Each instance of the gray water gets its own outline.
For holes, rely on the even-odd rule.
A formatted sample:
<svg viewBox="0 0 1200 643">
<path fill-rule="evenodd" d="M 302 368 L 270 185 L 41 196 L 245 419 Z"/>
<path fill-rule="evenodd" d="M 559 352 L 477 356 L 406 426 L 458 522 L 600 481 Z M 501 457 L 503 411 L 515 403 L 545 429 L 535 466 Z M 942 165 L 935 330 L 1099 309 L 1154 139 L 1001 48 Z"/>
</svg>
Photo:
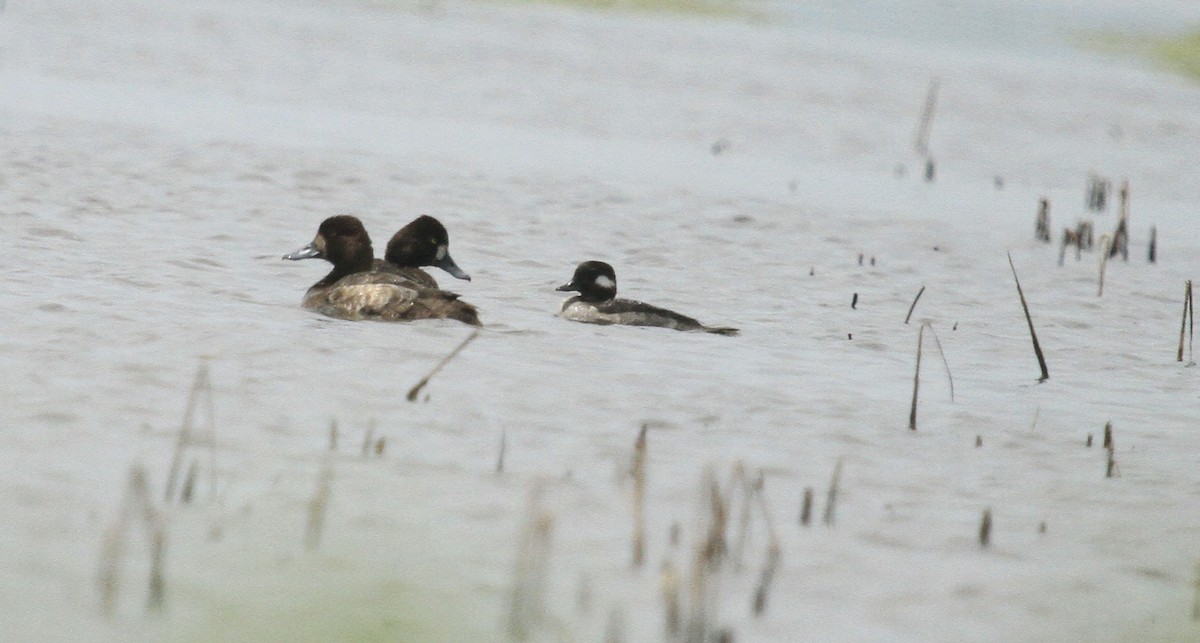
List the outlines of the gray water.
<svg viewBox="0 0 1200 643">
<path fill-rule="evenodd" d="M 1142 68 L 1081 53 L 1082 65 L 1003 47 L 1012 24 L 1038 23 L 1041 10 L 987 22 L 993 50 L 975 50 L 976 15 L 944 11 L 928 28 L 872 39 L 891 14 L 878 7 L 823 17 L 846 32 L 801 26 L 459 3 L 422 7 L 376 3 L 115 3 L 98 7 L 51 1 L 6 8 L 0 81 L 0 215 L 5 225 L 0 433 L 3 563 L 0 603 L 18 639 L 482 640 L 496 637 L 506 614 L 521 524 L 532 487 L 555 526 L 542 640 L 598 639 L 616 612 L 634 640 L 654 640 L 662 630 L 658 570 L 664 560 L 687 570 L 698 538 L 702 472 L 759 471 L 784 557 L 768 614 L 756 619 L 747 610 L 768 536 L 762 516 L 752 520 L 743 570 L 723 572 L 717 619 L 750 640 L 865 640 L 1108 639 L 1187 636 L 1197 494 L 1194 371 L 1173 362 L 1182 285 L 1200 257 L 1192 232 L 1199 194 L 1188 167 L 1200 138 L 1196 89 Z M 441 218 L 470 284 L 435 276 L 481 310 L 484 332 L 410 403 L 404 393 L 470 332 L 457 322 L 382 324 L 327 320 L 298 306 L 326 266 L 278 258 L 309 241 L 326 215 L 357 214 L 378 243 L 421 212 Z M 216 483 L 193 507 L 169 506 L 168 616 L 142 618 L 140 535 L 134 533 L 117 616 L 101 619 L 94 585 L 103 533 L 114 523 L 130 467 L 144 466 L 156 499 L 163 488 L 192 379 L 204 364 L 213 384 L 218 447 L 215 473 L 195 448 L 202 483 Z M 1082 181 L 1092 168 L 1133 181 L 1137 254 L 1145 251 L 1147 225 L 1158 225 L 1163 259 L 1110 264 L 1105 298 L 1096 297 L 1097 257 L 1057 268 L 1055 249 L 1031 242 L 1034 203 L 1049 195 L 1057 227 L 1091 215 L 1106 232 L 1114 217 L 1083 212 Z M 553 316 L 574 264 L 587 258 L 615 264 L 622 293 L 742 331 L 736 338 L 568 323 Z M 640 426 L 649 425 L 648 568 L 629 570 L 629 460 Z M 910 140 L 929 78 L 943 82 L 933 142 L 941 167 L 935 184 L 921 183 Z M 799 529 L 794 519 L 804 487 L 822 494 L 838 459 L 846 465 L 836 529 Z M 935 327 L 954 375 L 954 402 L 937 358 L 925 353 L 919 432 L 907 428 L 918 324 Z M 1004 253 L 1018 265 L 1053 372 L 1041 386 Z M 302 548 L 305 515 L 324 466 L 334 472 L 325 535 L 317 552 Z M 1121 480 L 1104 480 L 1104 454 L 1082 443 L 1111 419 L 1117 424 Z M 995 555 L 982 555 L 975 541 L 981 511 L 996 513 Z M 387 439 L 382 458 L 361 455 L 366 434 Z M 339 442 L 329 455 L 329 425 L 336 419 Z M 924 285 L 912 324 L 903 316 Z"/>
</svg>

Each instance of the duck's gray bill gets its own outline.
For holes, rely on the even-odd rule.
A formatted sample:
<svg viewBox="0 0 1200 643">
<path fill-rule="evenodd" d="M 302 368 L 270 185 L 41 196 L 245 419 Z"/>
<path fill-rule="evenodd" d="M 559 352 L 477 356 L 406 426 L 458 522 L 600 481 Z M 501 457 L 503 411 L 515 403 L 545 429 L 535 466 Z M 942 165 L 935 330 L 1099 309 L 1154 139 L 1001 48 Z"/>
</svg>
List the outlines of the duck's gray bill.
<svg viewBox="0 0 1200 643">
<path fill-rule="evenodd" d="M 470 275 L 459 268 L 447 252 L 440 260 L 436 261 L 433 265 L 444 270 L 456 278 L 463 280 L 470 281 L 471 279 Z"/>
<path fill-rule="evenodd" d="M 321 257 L 320 252 L 315 243 L 313 242 L 300 249 L 288 254 L 283 255 L 282 259 L 289 260 L 298 260 Z"/>
</svg>

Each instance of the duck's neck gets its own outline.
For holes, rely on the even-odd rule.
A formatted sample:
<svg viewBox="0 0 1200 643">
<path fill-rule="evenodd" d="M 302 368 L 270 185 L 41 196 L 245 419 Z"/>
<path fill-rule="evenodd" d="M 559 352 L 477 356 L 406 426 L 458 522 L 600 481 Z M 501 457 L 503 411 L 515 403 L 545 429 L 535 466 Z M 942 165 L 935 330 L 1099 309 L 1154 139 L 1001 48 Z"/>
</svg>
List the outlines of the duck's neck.
<svg viewBox="0 0 1200 643">
<path fill-rule="evenodd" d="M 339 280 L 349 275 L 372 270 L 374 265 L 374 254 L 370 244 L 355 251 L 352 255 L 340 258 L 335 264 L 333 268 L 316 286 L 330 286 Z"/>
</svg>

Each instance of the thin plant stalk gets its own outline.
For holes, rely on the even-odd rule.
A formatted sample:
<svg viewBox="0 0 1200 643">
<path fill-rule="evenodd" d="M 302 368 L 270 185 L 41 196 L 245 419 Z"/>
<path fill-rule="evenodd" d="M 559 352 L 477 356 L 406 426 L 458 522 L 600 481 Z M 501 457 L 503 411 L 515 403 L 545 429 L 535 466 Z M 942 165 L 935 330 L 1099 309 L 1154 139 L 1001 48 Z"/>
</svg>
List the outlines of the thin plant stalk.
<svg viewBox="0 0 1200 643">
<path fill-rule="evenodd" d="M 472 332 L 469 336 L 439 362 L 431 371 L 409 390 L 406 396 L 406 401 L 415 402 L 422 388 L 427 385 L 431 378 L 435 375 L 450 361 L 457 355 L 472 341 L 478 336 L 478 330 Z"/>
<path fill-rule="evenodd" d="M 836 462 L 827 494 L 825 510 L 824 509 L 823 521 L 826 526 L 833 526 L 834 522 L 837 497 L 840 483 L 840 478 L 843 464 L 843 460 L 840 456 Z"/>
<path fill-rule="evenodd" d="M 1024 313 L 1028 326 L 1030 332 L 1035 355 L 1038 361 L 1041 372 L 1041 376 L 1038 381 L 1043 382 L 1049 379 L 1049 374 L 1045 359 L 1036 334 L 1029 309 L 1025 298 L 1011 257 L 1011 253 L 1008 253 L 1008 259 L 1014 278 Z"/>
<path fill-rule="evenodd" d="M 927 155 L 929 151 L 929 139 L 937 100 L 939 85 L 939 79 L 935 77 L 930 80 L 915 139 L 914 146 L 917 153 L 923 156 Z"/>
<path fill-rule="evenodd" d="M 319 546 L 325 523 L 328 506 L 331 496 L 332 474 L 332 459 L 327 455 L 318 478 L 317 484 L 313 497 L 309 500 L 305 536 L 305 547 L 309 550 L 315 550 Z"/>
<path fill-rule="evenodd" d="M 1193 289 L 1191 280 L 1187 280 L 1185 284 L 1185 293 L 1179 338 L 1177 357 L 1177 361 L 1183 362 L 1185 332 L 1188 328 L 1189 317 L 1191 317 L 1194 324 L 1194 315 L 1192 315 L 1192 297 Z M 1190 342 L 1191 335 L 1189 332 L 1189 361 L 1191 361 L 1191 340 Z"/>
<path fill-rule="evenodd" d="M 923 350 L 923 332 L 926 327 L 930 329 L 947 375 L 950 393 L 950 401 L 954 402 L 954 385 L 952 375 L 944 351 L 937 333 L 929 322 L 923 322 L 919 329 L 917 355 L 914 376 L 914 382 L 912 402 L 910 410 L 909 426 L 910 430 L 917 430 L 916 421 L 919 385 L 920 366 Z"/>
<path fill-rule="evenodd" d="M 917 303 L 925 290 L 924 284 L 919 290 L 914 299 L 909 309 L 904 322 L 906 324 L 908 324 Z"/>
<path fill-rule="evenodd" d="M 640 568 L 644 565 L 646 536 L 645 529 L 645 503 L 647 430 L 649 426 L 642 424 L 635 444 L 632 470 L 634 487 L 632 508 L 633 516 L 632 563 L 634 568 Z"/>
<path fill-rule="evenodd" d="M 210 497 L 216 497 L 216 439 L 215 416 L 211 381 L 209 377 L 207 365 L 202 363 L 198 369 L 192 386 L 190 390 L 183 420 L 179 430 L 165 489 L 164 499 L 170 503 L 174 495 L 186 452 L 189 446 L 196 444 L 209 447 L 210 473 Z M 207 420 L 202 430 L 204 435 L 196 437 L 196 416 L 202 403 L 206 412 Z"/>
</svg>

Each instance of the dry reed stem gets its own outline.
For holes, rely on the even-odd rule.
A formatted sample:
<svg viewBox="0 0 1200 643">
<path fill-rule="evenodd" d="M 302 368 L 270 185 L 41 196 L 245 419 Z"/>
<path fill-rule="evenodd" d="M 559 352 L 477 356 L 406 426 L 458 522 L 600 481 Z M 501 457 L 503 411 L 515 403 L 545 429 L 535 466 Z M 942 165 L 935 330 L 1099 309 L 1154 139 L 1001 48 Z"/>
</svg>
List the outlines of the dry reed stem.
<svg viewBox="0 0 1200 643">
<path fill-rule="evenodd" d="M 186 450 L 192 445 L 209 447 L 210 458 L 210 497 L 216 497 L 216 439 L 215 416 L 211 381 L 209 377 L 207 364 L 202 363 L 198 368 L 194 381 L 189 393 L 184 415 L 177 439 L 168 475 L 164 498 L 169 503 L 172 499 Z M 201 435 L 192 435 L 196 429 L 195 422 L 199 407 L 203 403 L 206 413 L 206 422 Z"/>
<path fill-rule="evenodd" d="M 664 605 L 664 628 L 668 640 L 675 640 L 680 632 L 682 620 L 682 613 L 680 601 L 680 582 L 679 575 L 673 563 L 668 559 L 663 562 L 659 576 L 659 586 Z"/>
<path fill-rule="evenodd" d="M 457 355 L 472 341 L 478 336 L 479 331 L 475 330 L 454 349 L 441 360 L 431 371 L 409 390 L 406 396 L 406 400 L 413 403 L 417 398 L 422 388 L 428 384 L 431 378 L 435 375 L 450 361 Z"/>
<path fill-rule="evenodd" d="M 1185 330 L 1189 329 L 1189 318 L 1194 325 L 1193 300 L 1193 295 L 1192 280 L 1186 280 L 1185 285 L 1185 292 L 1177 356 L 1177 361 L 1183 362 Z M 1189 363 L 1192 363 L 1191 354 L 1191 340 L 1192 334 L 1188 331 Z"/>
<path fill-rule="evenodd" d="M 318 548 L 324 528 L 330 497 L 333 471 L 331 458 L 326 456 L 319 474 L 316 487 L 313 495 L 308 504 L 307 518 L 304 542 L 307 550 L 312 551 Z"/>
<path fill-rule="evenodd" d="M 1130 192 L 1129 182 L 1126 178 L 1122 184 L 1120 191 L 1120 212 L 1117 227 L 1112 236 L 1112 243 L 1105 254 L 1109 257 L 1114 257 L 1120 254 L 1124 260 L 1128 261 L 1128 224 Z"/>
<path fill-rule="evenodd" d="M 164 565 L 166 544 L 165 519 L 162 513 L 154 507 L 151 499 L 145 469 L 136 464 L 131 467 L 117 520 L 106 530 L 102 543 L 97 582 L 102 613 L 109 616 L 115 612 L 121 583 L 121 571 L 130 523 L 139 515 L 148 543 L 150 563 L 147 600 L 147 611 L 154 613 L 161 612 L 165 605 L 165 574 Z"/>
<path fill-rule="evenodd" d="M 648 425 L 643 422 L 635 442 L 632 470 L 634 488 L 632 501 L 633 524 L 632 549 L 632 564 L 634 568 L 641 568 L 644 563 L 645 553 L 645 500 L 647 431 Z"/>
<path fill-rule="evenodd" d="M 606 623 L 604 638 L 605 643 L 623 643 L 626 639 L 625 630 L 626 630 L 624 614 L 619 608 L 615 607 L 610 610 Z"/>
<path fill-rule="evenodd" d="M 979 540 L 981 548 L 988 548 L 990 544 L 992 525 L 992 514 L 990 508 L 984 510 L 981 520 L 979 531 Z"/>
<path fill-rule="evenodd" d="M 935 76 L 930 81 L 914 142 L 915 149 L 918 154 L 924 156 L 929 153 L 929 140 L 937 99 L 940 80 Z"/>
<path fill-rule="evenodd" d="M 919 389 L 919 377 L 922 352 L 924 324 L 919 328 L 918 339 L 918 345 L 916 353 L 916 362 L 914 371 L 912 400 L 910 410 L 909 429 L 913 431 L 917 431 L 917 425 L 916 421 Z"/>
<path fill-rule="evenodd" d="M 550 541 L 553 525 L 553 516 L 541 508 L 542 485 L 538 483 L 531 489 L 524 521 L 518 541 L 518 548 L 506 625 L 508 632 L 513 639 L 520 641 L 529 640 L 546 619 L 545 599 L 550 555 Z"/>
<path fill-rule="evenodd" d="M 498 451 L 495 468 L 495 474 L 499 475 L 503 473 L 506 453 L 506 430 L 502 429 L 500 438 Z"/>
<path fill-rule="evenodd" d="M 1102 250 L 1100 256 L 1098 280 L 1098 291 L 1097 296 L 1101 297 L 1103 293 L 1107 261 L 1110 255 L 1110 250 L 1113 246 L 1113 240 L 1107 235 L 1101 236 L 1101 246 Z"/>
<path fill-rule="evenodd" d="M 948 379 L 950 395 L 950 402 L 954 402 L 954 384 L 951 371 L 938 335 L 929 322 L 923 322 L 918 332 L 918 346 L 916 354 L 916 362 L 914 372 L 914 380 L 912 401 L 910 410 L 909 427 L 914 432 L 917 428 L 916 421 L 919 387 L 919 379 L 923 342 L 923 332 L 926 327 L 930 329 L 943 364 Z"/>
<path fill-rule="evenodd" d="M 1109 448 L 1106 452 L 1107 453 L 1106 470 L 1105 478 L 1109 478 L 1120 477 L 1119 469 L 1115 460 L 1114 449 Z"/>
<path fill-rule="evenodd" d="M 810 524 L 813 502 L 813 491 L 811 487 L 805 487 L 802 498 L 801 508 L 799 516 L 799 524 L 806 527 Z"/>
<path fill-rule="evenodd" d="M 707 503 L 702 512 L 702 528 L 705 538 L 697 543 L 690 576 L 688 608 L 685 623 L 683 640 L 689 643 L 708 643 L 716 630 L 714 620 L 716 611 L 715 607 L 719 576 L 717 572 L 726 550 L 724 531 L 727 519 L 726 501 L 721 491 L 713 468 L 710 464 L 704 471 L 701 484 L 707 489 L 706 499 Z"/>
<path fill-rule="evenodd" d="M 192 459 L 190 463 L 180 493 L 180 500 L 182 504 L 190 504 L 193 497 L 195 483 L 197 476 L 198 465 L 196 460 Z"/>
<path fill-rule="evenodd" d="M 1114 448 L 1113 437 L 1113 430 L 1112 422 L 1110 421 L 1105 424 L 1104 430 L 1102 447 L 1106 449 L 1110 449 Z"/>
<path fill-rule="evenodd" d="M 364 459 L 369 457 L 374 446 L 374 422 L 368 427 L 363 440 L 361 448 L 361 454 Z"/>
<path fill-rule="evenodd" d="M 919 290 L 914 299 L 907 313 L 904 323 L 907 324 L 909 323 L 911 316 L 920 298 L 925 290 L 924 284 Z"/>
<path fill-rule="evenodd" d="M 835 465 L 827 495 L 825 508 L 823 517 L 823 521 L 826 526 L 833 526 L 834 522 L 837 497 L 839 489 L 841 473 L 843 464 L 843 458 L 839 457 Z"/>
<path fill-rule="evenodd" d="M 329 446 L 328 448 L 330 452 L 337 452 L 339 433 L 336 418 L 330 421 L 329 434 Z"/>
<path fill-rule="evenodd" d="M 1157 231 L 1156 226 L 1151 226 L 1150 239 L 1148 246 L 1148 262 L 1152 264 L 1156 263 L 1157 255 Z"/>
<path fill-rule="evenodd" d="M 752 605 L 752 611 L 756 616 L 762 614 L 765 610 L 771 587 L 779 566 L 781 557 L 781 548 L 764 492 L 765 483 L 761 471 L 754 487 L 754 494 L 768 534 L 768 545 L 766 558 L 760 574 Z"/>
<path fill-rule="evenodd" d="M 741 508 L 738 521 L 738 533 L 735 547 L 733 547 L 733 557 L 734 569 L 738 571 L 742 569 L 745 549 L 749 533 L 749 529 L 752 516 L 752 507 L 751 499 L 753 491 L 753 486 L 759 481 L 751 481 L 747 474 L 744 462 L 739 460 L 734 463 L 732 471 L 728 496 L 728 504 L 731 510 L 734 501 L 734 497 L 740 490 L 741 502 Z"/>
<path fill-rule="evenodd" d="M 781 548 L 777 542 L 772 542 L 768 547 L 766 560 L 760 573 L 759 582 L 755 592 L 752 608 L 753 613 L 758 616 L 765 612 L 768 596 L 780 563 L 781 555 Z"/>
<path fill-rule="evenodd" d="M 1035 355 L 1038 361 L 1041 372 L 1041 376 L 1038 381 L 1043 382 L 1049 378 L 1049 374 L 1043 353 L 1035 331 L 1030 312 L 1025 298 L 1011 257 L 1011 253 L 1008 253 L 1008 259 L 1016 284 L 1020 300 L 1031 336 Z"/>
<path fill-rule="evenodd" d="M 1039 204 L 1035 229 L 1035 238 L 1046 243 L 1050 243 L 1051 239 L 1049 209 L 1050 205 L 1048 199 L 1043 197 L 1039 199 Z"/>
</svg>

